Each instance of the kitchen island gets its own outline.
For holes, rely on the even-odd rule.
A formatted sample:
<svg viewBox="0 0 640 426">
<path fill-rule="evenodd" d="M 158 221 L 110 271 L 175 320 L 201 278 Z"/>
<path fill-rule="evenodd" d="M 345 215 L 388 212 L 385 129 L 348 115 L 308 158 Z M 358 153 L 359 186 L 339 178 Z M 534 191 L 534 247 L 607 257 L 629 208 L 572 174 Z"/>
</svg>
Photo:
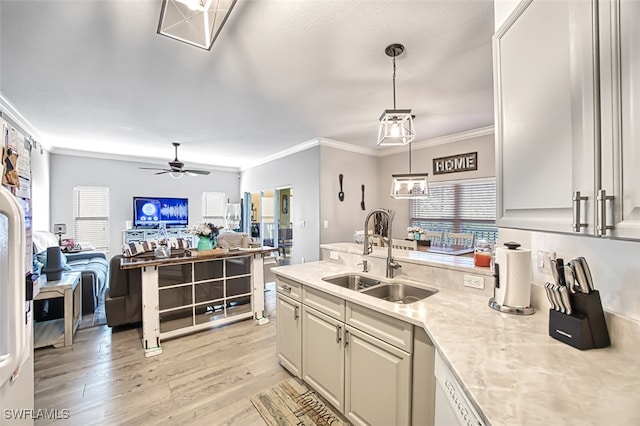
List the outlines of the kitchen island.
<svg viewBox="0 0 640 426">
<path fill-rule="evenodd" d="M 358 245 L 344 243 L 321 246 L 329 255 L 324 261 L 273 268 L 276 276 L 302 283 L 305 288 L 311 288 L 424 329 L 437 350 L 462 386 L 467 399 L 472 402 L 485 424 L 500 425 L 543 425 L 602 424 L 633 425 L 640 424 L 640 361 L 633 351 L 616 346 L 616 342 L 609 348 L 580 351 L 548 336 L 548 312 L 542 309 L 530 316 L 514 316 L 489 309 L 487 293 L 473 294 L 448 285 L 442 274 L 427 272 L 420 275 L 424 280 L 410 282 L 414 285 L 436 288 L 439 292 L 423 300 L 405 305 L 395 304 L 326 282 L 321 278 L 346 273 L 363 273 L 354 258 L 342 258 L 344 254 L 357 254 Z M 411 263 L 476 274 L 483 272 L 466 259 L 455 257 L 440 258 L 428 253 L 399 254 L 397 258 L 406 270 Z M 382 276 L 383 267 L 376 260 L 383 252 L 375 252 L 367 257 L 373 264 L 372 273 Z"/>
<path fill-rule="evenodd" d="M 217 249 L 201 252 L 193 251 L 165 258 L 146 257 L 140 258 L 122 258 L 120 268 L 125 269 L 141 268 L 142 281 L 142 345 L 146 356 L 159 355 L 162 351 L 160 344 L 161 340 L 252 317 L 257 320 L 264 317 L 264 283 L 263 256 L 275 250 L 271 247 L 260 247 L 229 250 Z"/>
</svg>

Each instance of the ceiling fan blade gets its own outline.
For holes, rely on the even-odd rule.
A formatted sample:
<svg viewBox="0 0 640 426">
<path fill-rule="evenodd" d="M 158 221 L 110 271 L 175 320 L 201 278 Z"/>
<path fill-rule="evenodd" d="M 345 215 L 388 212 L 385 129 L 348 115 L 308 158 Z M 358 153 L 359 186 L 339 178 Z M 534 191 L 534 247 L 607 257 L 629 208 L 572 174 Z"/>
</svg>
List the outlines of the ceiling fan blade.
<svg viewBox="0 0 640 426">
<path fill-rule="evenodd" d="M 163 170 L 165 171 L 161 171 L 154 174 L 157 175 L 159 175 L 169 173 L 171 172 L 167 170 Z"/>
<path fill-rule="evenodd" d="M 168 169 L 162 168 L 155 168 L 145 167 L 141 167 L 138 169 L 148 170 L 165 171 L 169 171 Z"/>
<path fill-rule="evenodd" d="M 196 175 L 209 175 L 210 173 L 210 171 L 200 170 L 183 170 L 184 173 Z"/>
</svg>

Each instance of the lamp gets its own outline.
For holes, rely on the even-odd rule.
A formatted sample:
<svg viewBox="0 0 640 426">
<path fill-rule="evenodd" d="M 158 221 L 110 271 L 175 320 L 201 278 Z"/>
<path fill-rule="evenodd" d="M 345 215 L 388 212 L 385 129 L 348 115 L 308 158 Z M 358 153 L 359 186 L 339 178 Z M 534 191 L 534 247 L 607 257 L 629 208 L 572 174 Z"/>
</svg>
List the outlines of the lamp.
<svg viewBox="0 0 640 426">
<path fill-rule="evenodd" d="M 169 172 L 169 174 L 172 178 L 177 179 L 181 179 L 183 177 L 184 173 L 177 171 L 171 171 L 173 172 Z"/>
<path fill-rule="evenodd" d="M 237 0 L 164 0 L 162 6 L 157 33 L 210 51 L 213 43 L 220 32 Z"/>
<path fill-rule="evenodd" d="M 382 146 L 405 145 L 411 142 L 415 137 L 415 133 L 413 125 L 413 117 L 410 109 L 396 109 L 396 98 L 395 87 L 396 71 L 395 58 L 404 52 L 404 45 L 396 43 L 386 47 L 385 52 L 387 55 L 393 58 L 393 109 L 385 110 L 380 118 L 380 125 L 377 145 Z"/>
<path fill-rule="evenodd" d="M 62 246 L 62 243 L 61 236 L 67 232 L 66 228 L 66 224 L 54 224 L 53 228 L 54 230 L 54 234 L 58 235 L 58 238 L 59 246 Z"/>
<path fill-rule="evenodd" d="M 390 197 L 397 199 L 405 199 L 428 198 L 429 193 L 428 188 L 428 173 L 411 173 L 411 144 L 409 144 L 409 174 L 392 174 L 392 183 Z"/>
</svg>

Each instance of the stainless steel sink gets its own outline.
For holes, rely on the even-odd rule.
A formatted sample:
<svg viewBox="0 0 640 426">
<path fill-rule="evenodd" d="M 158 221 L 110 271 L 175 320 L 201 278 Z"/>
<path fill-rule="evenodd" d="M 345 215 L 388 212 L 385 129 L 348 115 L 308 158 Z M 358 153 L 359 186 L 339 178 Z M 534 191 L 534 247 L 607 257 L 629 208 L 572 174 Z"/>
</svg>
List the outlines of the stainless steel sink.
<svg viewBox="0 0 640 426">
<path fill-rule="evenodd" d="M 368 277 L 357 274 L 347 274 L 338 276 L 322 278 L 325 281 L 337 285 L 341 287 L 346 288 L 357 291 L 381 284 L 381 281 L 375 278 Z"/>
<path fill-rule="evenodd" d="M 416 302 L 431 296 L 438 291 L 434 289 L 428 289 L 416 287 L 407 284 L 397 283 L 387 283 L 362 290 L 361 293 L 394 303 L 403 304 L 408 304 Z"/>
</svg>

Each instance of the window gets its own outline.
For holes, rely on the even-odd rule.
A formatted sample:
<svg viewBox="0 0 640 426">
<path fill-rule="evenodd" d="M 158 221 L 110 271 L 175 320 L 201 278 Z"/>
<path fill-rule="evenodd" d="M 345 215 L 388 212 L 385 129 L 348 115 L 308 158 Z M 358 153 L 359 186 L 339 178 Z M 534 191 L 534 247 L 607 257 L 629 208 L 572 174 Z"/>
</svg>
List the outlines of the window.
<svg viewBox="0 0 640 426">
<path fill-rule="evenodd" d="M 202 206 L 203 204 L 203 221 L 207 223 L 211 223 L 217 226 L 225 226 L 225 215 L 227 203 L 226 193 L 220 192 L 204 192 Z"/>
<path fill-rule="evenodd" d="M 496 211 L 496 187 L 495 178 L 487 178 L 450 182 L 438 182 L 429 184 L 429 199 L 415 199 L 410 201 L 410 225 L 430 230 L 449 232 L 475 233 L 475 240 L 486 239 L 492 243 L 497 241 L 497 229 L 495 225 Z"/>
<path fill-rule="evenodd" d="M 75 187 L 73 199 L 74 223 L 74 235 L 76 243 L 87 243 L 96 248 L 94 249 L 108 251 L 109 247 L 109 189 L 105 187 Z"/>
</svg>

